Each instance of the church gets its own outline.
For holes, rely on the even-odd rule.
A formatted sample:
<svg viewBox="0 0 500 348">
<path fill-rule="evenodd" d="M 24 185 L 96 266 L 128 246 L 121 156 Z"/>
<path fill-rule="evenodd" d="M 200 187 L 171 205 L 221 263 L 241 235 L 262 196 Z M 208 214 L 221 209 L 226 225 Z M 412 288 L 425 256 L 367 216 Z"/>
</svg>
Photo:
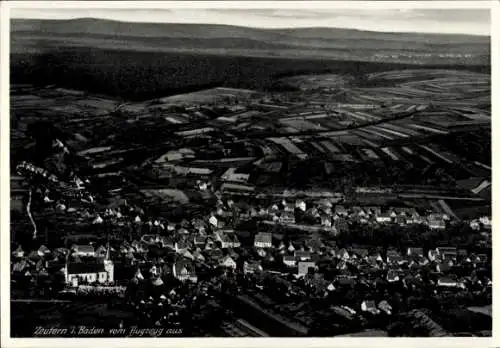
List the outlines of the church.
<svg viewBox="0 0 500 348">
<path fill-rule="evenodd" d="M 66 261 L 63 271 L 67 285 L 68 283 L 75 287 L 82 283 L 93 284 L 114 283 L 114 263 L 110 258 L 109 245 L 107 248 L 106 254 L 103 260 L 99 260 L 94 263 L 70 262 Z"/>
</svg>

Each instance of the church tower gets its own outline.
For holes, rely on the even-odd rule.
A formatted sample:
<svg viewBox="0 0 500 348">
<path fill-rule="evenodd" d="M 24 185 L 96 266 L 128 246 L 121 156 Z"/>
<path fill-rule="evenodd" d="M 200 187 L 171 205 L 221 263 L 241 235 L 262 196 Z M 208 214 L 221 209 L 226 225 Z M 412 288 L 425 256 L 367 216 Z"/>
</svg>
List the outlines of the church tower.
<svg viewBox="0 0 500 348">
<path fill-rule="evenodd" d="M 114 264 L 110 257 L 110 247 L 108 242 L 107 247 L 107 249 L 105 258 L 103 262 L 104 262 L 104 268 L 107 273 L 107 281 L 110 282 L 114 282 Z"/>
</svg>

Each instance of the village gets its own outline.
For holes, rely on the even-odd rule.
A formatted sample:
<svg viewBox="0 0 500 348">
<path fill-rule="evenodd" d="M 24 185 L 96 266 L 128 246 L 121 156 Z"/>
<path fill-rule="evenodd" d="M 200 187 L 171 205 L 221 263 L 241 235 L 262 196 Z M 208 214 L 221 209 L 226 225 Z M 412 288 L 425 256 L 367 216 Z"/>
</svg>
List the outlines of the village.
<svg viewBox="0 0 500 348">
<path fill-rule="evenodd" d="M 175 328 L 180 336 L 327 336 L 350 335 L 399 336 L 487 335 L 491 327 L 492 280 L 491 271 L 491 169 L 488 148 L 491 135 L 488 101 L 480 95 L 489 87 L 487 77 L 474 73 L 424 69 L 367 74 L 364 85 L 354 86 L 350 77 L 333 75 L 296 76 L 279 80 L 284 91 L 260 92 L 222 87 L 142 102 L 126 102 L 57 87 L 13 86 L 11 205 L 11 295 L 13 303 L 46 314 L 62 306 L 72 314 L 83 310 L 116 330 L 133 327 L 156 336 L 174 332 L 149 328 Z M 19 315 L 17 321 L 35 320 L 30 327 L 40 325 L 35 319 Z M 67 319 L 81 326 L 77 315 Z"/>
<path fill-rule="evenodd" d="M 383 227 L 396 226 L 403 233 L 414 225 L 436 235 L 458 223 L 445 214 L 430 213 L 422 216 L 413 208 L 396 208 L 381 211 L 380 207 L 367 207 L 335 205 L 326 198 L 307 205 L 304 200 L 276 202 L 265 208 L 244 210 L 232 200 L 221 197 L 212 213 L 201 219 L 186 220 L 177 225 L 159 217 L 149 218 L 142 213 L 140 208 L 124 206 L 85 216 L 89 223 L 102 233 L 115 227 L 123 231 L 123 241 L 109 240 L 105 243 L 73 244 L 51 250 L 43 245 L 36 250 L 25 250 L 19 245 L 13 252 L 12 280 L 19 285 L 32 284 L 22 291 L 31 291 L 29 296 L 116 296 L 142 310 L 158 315 L 156 306 L 174 306 L 177 300 L 185 304 L 190 300 L 176 295 L 176 289 L 192 283 L 189 293 L 208 297 L 213 292 L 221 293 L 225 282 L 235 282 L 227 292 L 232 296 L 250 298 L 255 308 L 274 311 L 284 320 L 297 320 L 301 317 L 291 309 L 294 304 L 314 297 L 334 309 L 334 313 L 349 321 L 359 316 L 373 319 L 373 315 L 396 316 L 401 307 L 411 304 L 393 303 L 391 291 L 404 291 L 407 302 L 414 292 L 415 302 L 424 289 L 434 295 L 451 293 L 460 298 L 475 294 L 468 307 L 478 306 L 491 297 L 491 254 L 473 252 L 470 246 L 458 246 L 440 241 L 430 249 L 411 243 L 404 247 L 395 238 L 394 243 L 384 248 L 377 245 L 343 245 L 339 235 L 346 235 L 357 223 L 372 227 L 372 233 L 386 233 Z M 478 244 L 472 249 L 485 250 L 481 246 L 491 242 L 491 220 L 485 216 L 462 224 L 469 232 L 478 234 Z M 259 220 L 255 231 L 244 231 L 232 228 L 245 220 Z M 176 322 L 173 313 L 165 309 L 156 321 L 159 326 L 167 319 Z M 298 324 L 306 335 L 313 321 L 304 318 Z M 259 331 L 250 324 L 244 326 L 243 333 Z M 154 287 L 147 290 L 138 291 L 143 283 Z M 132 230 L 136 238 L 127 238 L 126 230 Z M 276 299 L 267 299 L 271 291 Z M 347 299 L 346 292 L 354 292 Z M 278 291 L 276 282 L 282 285 Z"/>
</svg>

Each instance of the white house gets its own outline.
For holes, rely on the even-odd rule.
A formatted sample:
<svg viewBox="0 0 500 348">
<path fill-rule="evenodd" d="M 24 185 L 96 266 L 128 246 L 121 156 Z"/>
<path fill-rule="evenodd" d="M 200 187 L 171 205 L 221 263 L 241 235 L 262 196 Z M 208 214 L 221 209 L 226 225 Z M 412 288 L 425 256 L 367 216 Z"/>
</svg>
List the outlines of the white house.
<svg viewBox="0 0 500 348">
<path fill-rule="evenodd" d="M 283 258 L 283 262 L 286 266 L 290 267 L 294 267 L 296 264 L 296 260 L 294 256 L 285 255 Z"/>
<path fill-rule="evenodd" d="M 304 276 L 308 274 L 310 268 L 311 269 L 315 269 L 316 267 L 316 266 L 315 262 L 310 261 L 307 261 L 303 262 L 299 262 L 298 265 L 298 275 L 300 276 Z"/>
<path fill-rule="evenodd" d="M 174 277 L 181 281 L 184 281 L 189 280 L 193 282 L 197 282 L 197 278 L 194 267 L 191 262 L 190 262 L 186 260 L 178 260 L 173 266 L 173 273 Z"/>
<path fill-rule="evenodd" d="M 448 278 L 443 277 L 439 279 L 437 285 L 440 287 L 463 288 L 465 288 L 465 285 L 461 282 Z"/>
<path fill-rule="evenodd" d="M 220 265 L 223 267 L 235 269 L 237 265 L 236 266 L 236 262 L 229 256 L 227 255 L 221 260 Z"/>
<path fill-rule="evenodd" d="M 363 301 L 361 305 L 361 310 L 365 312 L 369 312 L 373 314 L 379 314 L 380 312 L 379 308 L 378 310 L 377 308 L 374 301 L 370 300 L 365 300 L 367 301 Z"/>
<path fill-rule="evenodd" d="M 255 237 L 254 242 L 254 246 L 257 248 L 271 248 L 272 246 L 272 235 L 271 233 L 259 232 Z"/>
<path fill-rule="evenodd" d="M 306 211 L 306 203 L 302 200 L 297 200 L 295 204 L 295 207 L 299 209 L 304 212 Z"/>
<path fill-rule="evenodd" d="M 479 222 L 483 224 L 483 226 L 487 229 L 491 229 L 492 223 L 491 225 L 491 220 L 488 216 L 484 216 L 479 218 Z"/>
<path fill-rule="evenodd" d="M 377 214 L 376 217 L 376 222 L 379 223 L 390 223 L 392 220 L 392 216 L 391 218 L 390 214 L 384 213 L 382 214 Z"/>
<path fill-rule="evenodd" d="M 259 262 L 249 262 L 245 261 L 243 265 L 243 270 L 245 274 L 252 273 L 261 272 L 263 269 Z"/>
</svg>

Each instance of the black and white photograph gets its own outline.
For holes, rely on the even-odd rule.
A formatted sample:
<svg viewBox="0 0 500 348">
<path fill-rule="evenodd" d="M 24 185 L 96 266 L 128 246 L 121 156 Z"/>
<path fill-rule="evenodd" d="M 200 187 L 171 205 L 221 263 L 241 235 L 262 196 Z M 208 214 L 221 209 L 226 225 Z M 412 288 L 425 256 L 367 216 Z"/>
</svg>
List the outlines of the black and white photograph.
<svg viewBox="0 0 500 348">
<path fill-rule="evenodd" d="M 14 1 L 8 8 L 9 35 L 7 77 L 8 115 L 2 115 L 3 154 L 9 168 L 2 166 L 2 178 L 11 183 L 1 207 L 9 221 L 2 220 L 2 273 L 2 303 L 10 307 L 1 326 L 9 325 L 8 338 L 252 338 L 457 337 L 492 338 L 492 22 L 491 5 L 426 6 L 395 1 L 387 6 L 342 2 L 251 2 L 240 8 L 232 2 L 160 2 L 155 6 L 92 6 L 75 0 L 70 7 L 58 2 L 30 7 Z"/>
</svg>

